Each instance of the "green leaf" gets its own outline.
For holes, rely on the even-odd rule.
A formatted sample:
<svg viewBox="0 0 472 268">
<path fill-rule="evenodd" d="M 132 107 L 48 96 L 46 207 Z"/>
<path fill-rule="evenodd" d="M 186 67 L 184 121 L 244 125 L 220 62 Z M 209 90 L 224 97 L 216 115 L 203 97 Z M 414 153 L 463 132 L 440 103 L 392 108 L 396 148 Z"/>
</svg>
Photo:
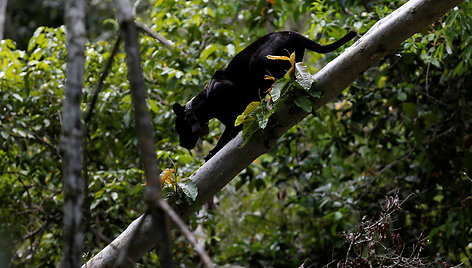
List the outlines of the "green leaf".
<svg viewBox="0 0 472 268">
<path fill-rule="evenodd" d="M 289 78 L 285 77 L 276 81 L 274 85 L 272 87 L 270 93 L 270 95 L 272 99 L 272 101 L 276 102 L 285 91 L 286 87 L 290 80 Z"/>
<path fill-rule="evenodd" d="M 30 40 L 28 46 L 28 51 L 32 51 L 32 50 L 36 45 L 37 40 L 41 33 L 43 32 L 44 28 L 45 27 L 39 27 L 34 33 L 32 38 Z"/>
<path fill-rule="evenodd" d="M 245 118 L 246 119 L 244 115 L 240 115 L 236 118 L 234 126 L 237 126 L 245 122 Z"/>
<path fill-rule="evenodd" d="M 456 67 L 453 72 L 453 76 L 455 77 L 457 76 L 461 76 L 466 70 L 467 72 L 467 65 L 464 65 L 464 63 L 462 60 Z"/>
<path fill-rule="evenodd" d="M 433 112 L 430 112 L 423 114 L 422 117 L 424 120 L 425 124 L 429 127 L 434 123 L 440 121 L 440 118 Z"/>
<path fill-rule="evenodd" d="M 259 125 L 257 124 L 256 123 L 255 119 L 251 119 L 252 122 L 246 122 L 243 126 L 243 136 L 244 142 L 241 147 L 244 147 L 249 141 L 254 133 L 258 130 L 259 130 Z"/>
<path fill-rule="evenodd" d="M 320 90 L 316 87 L 316 83 L 314 81 L 311 85 L 311 87 L 308 93 L 309 93 L 311 97 L 316 98 L 321 98 L 322 96 L 323 95 L 321 90 Z"/>
<path fill-rule="evenodd" d="M 294 102 L 295 104 L 306 112 L 311 112 L 312 110 L 312 106 L 311 102 L 307 96 L 306 96 L 300 95 L 302 96 L 297 96 L 294 100 Z"/>
<path fill-rule="evenodd" d="M 334 221 L 338 221 L 342 219 L 343 218 L 343 214 L 341 212 L 337 211 L 335 213 L 334 211 L 333 219 Z"/>
<path fill-rule="evenodd" d="M 8 133 L 4 131 L 0 131 L 0 134 L 5 140 L 8 139 L 9 135 Z"/>
<path fill-rule="evenodd" d="M 438 68 L 442 67 L 441 66 L 439 60 L 436 58 L 431 58 L 431 64 Z"/>
<path fill-rule="evenodd" d="M 418 115 L 418 109 L 416 104 L 415 103 L 407 102 L 408 103 L 403 103 L 403 110 L 408 117 L 412 118 L 416 118 Z"/>
<path fill-rule="evenodd" d="M 124 96 L 121 100 L 122 103 L 125 103 L 130 104 L 132 100 L 131 101 L 131 96 L 132 95 L 128 94 Z"/>
<path fill-rule="evenodd" d="M 258 116 L 257 119 L 259 120 L 257 120 L 259 128 L 264 129 L 266 128 L 264 127 L 266 127 L 269 120 L 270 119 L 266 116 L 262 114 L 263 115 Z"/>
<path fill-rule="evenodd" d="M 176 161 L 180 163 L 180 162 L 185 164 L 189 164 L 195 161 L 192 156 L 188 155 L 179 155 L 176 157 Z"/>
<path fill-rule="evenodd" d="M 246 117 L 250 115 L 260 104 L 260 102 L 256 101 L 257 102 L 252 102 L 249 104 L 248 105 L 242 115 Z"/>
<path fill-rule="evenodd" d="M 107 188 L 103 188 L 101 189 L 95 193 L 94 198 L 95 199 L 100 199 L 104 193 L 106 189 Z"/>
<path fill-rule="evenodd" d="M 253 133 L 258 129 L 258 124 L 255 124 L 255 119 L 253 118 L 249 119 L 251 120 L 246 121 L 246 122 L 243 126 L 243 138 L 245 138 L 252 134 Z"/>
<path fill-rule="evenodd" d="M 377 86 L 380 88 L 383 88 L 385 85 L 387 81 L 387 76 L 381 76 L 378 80 Z"/>
<path fill-rule="evenodd" d="M 445 45 L 446 43 L 446 52 L 450 55 L 453 53 L 450 42 L 446 42 Z"/>
<path fill-rule="evenodd" d="M 15 93 L 13 93 L 12 96 L 16 99 L 20 101 L 23 101 L 23 99 L 19 94 Z"/>
<path fill-rule="evenodd" d="M 218 47 L 214 45 L 210 45 L 206 47 L 202 52 L 200 56 L 201 61 L 202 60 L 206 60 L 209 56 L 210 55 L 218 49 Z"/>
<path fill-rule="evenodd" d="M 404 92 L 402 91 L 398 93 L 397 98 L 399 101 L 406 101 L 407 97 L 407 94 Z"/>
<path fill-rule="evenodd" d="M 198 194 L 198 189 L 196 185 L 192 180 L 188 179 L 187 180 L 181 181 L 178 184 L 178 185 L 182 190 L 186 196 L 190 198 L 193 201 L 195 201 Z"/>
<path fill-rule="evenodd" d="M 246 108 L 244 112 L 240 115 L 239 115 L 235 121 L 235 126 L 237 126 L 247 121 L 247 120 L 249 116 L 260 104 L 260 102 L 251 102 Z"/>
<path fill-rule="evenodd" d="M 227 46 L 226 44 L 226 49 L 228 53 L 228 54 L 232 56 L 236 54 L 235 46 L 232 44 L 228 44 Z"/>
<path fill-rule="evenodd" d="M 157 114 L 159 113 L 159 108 L 156 103 L 153 99 L 149 99 L 149 103 L 152 111 Z"/>
<path fill-rule="evenodd" d="M 310 91 L 311 87 L 312 87 L 313 79 L 311 74 L 306 71 L 307 67 L 301 63 L 296 63 L 295 68 L 295 75 L 296 79 L 295 80 L 298 86 L 302 89 L 306 91 Z"/>
</svg>

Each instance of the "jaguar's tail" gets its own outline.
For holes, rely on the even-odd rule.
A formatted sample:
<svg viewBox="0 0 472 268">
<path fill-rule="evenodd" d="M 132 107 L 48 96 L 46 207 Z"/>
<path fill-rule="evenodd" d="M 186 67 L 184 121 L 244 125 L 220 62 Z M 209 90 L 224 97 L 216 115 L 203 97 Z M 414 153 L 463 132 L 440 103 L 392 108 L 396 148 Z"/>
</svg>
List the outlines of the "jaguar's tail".
<svg viewBox="0 0 472 268">
<path fill-rule="evenodd" d="M 313 51 L 319 53 L 328 53 L 333 51 L 345 44 L 349 41 L 353 39 L 357 34 L 358 33 L 354 31 L 350 31 L 340 39 L 336 41 L 333 43 L 326 45 L 322 45 L 316 42 L 301 35 L 302 39 L 305 44 L 305 48 Z"/>
</svg>

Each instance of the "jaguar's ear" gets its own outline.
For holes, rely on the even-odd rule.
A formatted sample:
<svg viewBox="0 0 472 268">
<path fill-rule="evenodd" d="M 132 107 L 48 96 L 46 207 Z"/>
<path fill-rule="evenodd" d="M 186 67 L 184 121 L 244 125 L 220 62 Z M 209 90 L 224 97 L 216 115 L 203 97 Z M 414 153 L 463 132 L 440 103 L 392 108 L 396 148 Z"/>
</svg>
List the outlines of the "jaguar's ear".
<svg viewBox="0 0 472 268">
<path fill-rule="evenodd" d="M 174 113 L 178 116 L 183 116 L 184 114 L 184 107 L 178 103 L 174 103 L 173 108 Z"/>
</svg>

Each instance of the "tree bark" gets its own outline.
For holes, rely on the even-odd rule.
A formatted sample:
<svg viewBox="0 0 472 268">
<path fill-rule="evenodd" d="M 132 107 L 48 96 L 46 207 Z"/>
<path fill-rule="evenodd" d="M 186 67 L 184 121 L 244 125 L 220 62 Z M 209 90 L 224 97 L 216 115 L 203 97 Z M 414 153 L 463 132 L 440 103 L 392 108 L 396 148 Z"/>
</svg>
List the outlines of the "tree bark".
<svg viewBox="0 0 472 268">
<path fill-rule="evenodd" d="M 67 33 L 67 58 L 66 81 L 64 93 L 65 97 L 63 107 L 62 134 L 61 145 L 64 155 L 64 169 L 63 176 L 64 198 L 64 214 L 63 218 L 64 226 L 64 237 L 63 256 L 60 267 L 79 267 L 82 263 L 82 254 L 83 236 L 81 228 L 82 219 L 83 187 L 81 155 L 82 135 L 81 112 L 80 106 L 81 104 L 82 88 L 84 76 L 85 50 L 86 39 L 85 34 L 85 0 L 66 0 L 65 17 L 65 21 Z"/>
<path fill-rule="evenodd" d="M 385 18 L 378 22 L 353 45 L 342 54 L 327 65 L 314 76 L 316 87 L 324 92 L 323 97 L 312 107 L 316 110 L 335 98 L 360 75 L 368 68 L 375 65 L 380 59 L 396 50 L 403 41 L 422 30 L 464 0 L 411 0 Z M 290 105 L 283 105 L 272 117 L 268 126 L 264 131 L 260 131 L 255 134 L 246 146 L 242 147 L 243 142 L 241 133 L 194 173 L 190 178 L 195 182 L 198 188 L 197 204 L 201 205 L 210 199 L 237 175 L 241 171 L 248 166 L 259 156 L 269 151 L 277 141 L 279 137 L 309 114 Z M 116 256 L 117 251 L 123 243 L 132 243 L 134 251 L 131 257 L 136 261 L 155 245 L 156 241 L 151 219 L 146 218 L 139 233 L 134 237 L 135 241 L 130 241 L 129 233 L 135 228 L 141 217 L 131 223 L 125 231 L 87 263 L 87 267 L 107 267 Z M 183 216 L 187 216 L 193 212 L 191 208 L 184 204 L 175 209 Z"/>
<path fill-rule="evenodd" d="M 4 34 L 4 29 L 6 17 L 7 0 L 0 0 L 0 40 L 3 40 Z"/>
</svg>

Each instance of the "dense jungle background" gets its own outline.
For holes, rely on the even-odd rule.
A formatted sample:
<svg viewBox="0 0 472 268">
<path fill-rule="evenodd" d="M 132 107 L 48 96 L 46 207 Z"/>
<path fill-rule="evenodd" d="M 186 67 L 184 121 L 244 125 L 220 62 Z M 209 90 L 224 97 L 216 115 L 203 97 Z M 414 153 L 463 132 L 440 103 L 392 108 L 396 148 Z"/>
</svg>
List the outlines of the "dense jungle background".
<svg viewBox="0 0 472 268">
<path fill-rule="evenodd" d="M 213 203 L 191 217 L 189 224 L 212 258 L 219 265 L 232 264 L 253 267 L 365 267 L 367 262 L 377 267 L 431 267 L 472 266 L 472 27 L 472 4 L 467 0 L 421 33 L 404 42 L 397 51 L 363 74 L 333 102 L 327 105 L 286 133 L 271 152 L 260 157 L 217 195 Z M 65 34 L 63 25 L 63 0 L 36 1 L 12 0 L 8 2 L 5 38 L 0 45 L 0 267 L 54 267 L 61 258 L 62 236 L 62 158 L 59 146 L 65 67 Z M 203 162 L 202 158 L 216 142 L 223 129 L 216 120 L 210 122 L 211 133 L 191 152 L 178 146 L 178 137 L 173 129 L 174 117 L 171 107 L 174 102 L 184 103 L 203 89 L 215 71 L 225 67 L 235 54 L 262 35 L 272 31 L 296 30 L 321 43 L 330 43 L 352 29 L 363 35 L 373 24 L 407 1 L 367 0 L 249 0 L 237 1 L 215 0 L 144 0 L 135 5 L 138 19 L 172 42 L 173 49 L 166 48 L 147 35 L 140 36 L 144 73 L 147 85 L 149 109 L 152 113 L 161 170 L 174 169 L 172 184 L 194 172 Z M 84 262 L 99 251 L 126 228 L 129 223 L 145 211 L 142 193 L 144 181 L 139 158 L 123 49 L 117 55 L 89 126 L 87 153 L 88 196 L 86 200 Z M 118 34 L 112 1 L 91 0 L 87 12 L 88 42 L 86 53 L 86 76 L 83 100 L 84 111 Z M 197 267 L 200 259 L 177 231 L 172 231 L 175 262 L 182 267 Z M 343 50 L 325 55 L 307 52 L 304 61 L 311 73 L 315 73 Z M 137 263 L 137 267 L 151 267 L 158 257 L 153 250 Z"/>
</svg>

